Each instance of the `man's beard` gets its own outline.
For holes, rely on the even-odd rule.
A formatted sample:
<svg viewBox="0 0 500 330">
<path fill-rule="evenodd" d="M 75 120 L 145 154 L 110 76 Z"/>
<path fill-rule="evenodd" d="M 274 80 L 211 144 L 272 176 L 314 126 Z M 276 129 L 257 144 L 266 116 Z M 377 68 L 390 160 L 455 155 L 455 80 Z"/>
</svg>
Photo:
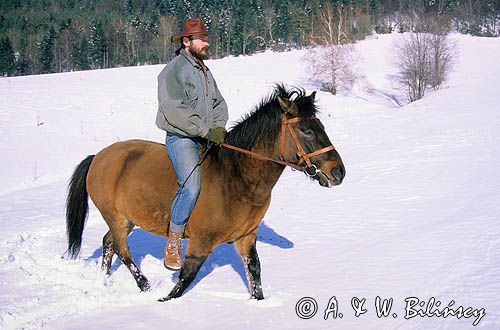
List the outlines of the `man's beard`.
<svg viewBox="0 0 500 330">
<path fill-rule="evenodd" d="M 190 49 L 191 54 L 196 58 L 201 61 L 206 60 L 209 58 L 208 49 L 208 47 L 201 48 L 203 49 L 198 50 L 191 48 Z"/>
</svg>

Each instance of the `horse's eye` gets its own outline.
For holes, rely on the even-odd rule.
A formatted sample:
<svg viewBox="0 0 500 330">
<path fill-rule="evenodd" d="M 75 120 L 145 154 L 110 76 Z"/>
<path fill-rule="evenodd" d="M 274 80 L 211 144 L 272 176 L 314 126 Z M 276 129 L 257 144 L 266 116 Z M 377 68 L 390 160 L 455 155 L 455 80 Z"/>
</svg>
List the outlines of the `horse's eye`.
<svg viewBox="0 0 500 330">
<path fill-rule="evenodd" d="M 312 129 L 306 128 L 307 129 L 303 129 L 302 131 L 304 135 L 308 136 L 312 136 L 314 135 L 314 131 Z"/>
</svg>

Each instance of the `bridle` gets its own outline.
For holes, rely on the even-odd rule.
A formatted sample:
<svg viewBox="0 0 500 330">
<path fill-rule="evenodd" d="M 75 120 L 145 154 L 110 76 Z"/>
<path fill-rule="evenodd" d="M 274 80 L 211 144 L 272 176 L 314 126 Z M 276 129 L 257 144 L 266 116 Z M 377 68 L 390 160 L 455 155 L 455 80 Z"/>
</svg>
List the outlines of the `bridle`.
<svg viewBox="0 0 500 330">
<path fill-rule="evenodd" d="M 287 130 L 289 131 L 295 144 L 299 158 L 298 164 L 295 164 L 281 160 L 274 159 L 264 155 L 248 150 L 227 144 L 222 142 L 222 146 L 254 157 L 261 160 L 271 161 L 283 165 L 288 166 L 305 173 L 309 176 L 314 177 L 320 172 L 317 168 L 311 161 L 312 156 L 313 157 L 336 149 L 333 145 L 328 146 L 312 152 L 310 153 L 306 153 L 300 142 L 292 125 L 303 120 L 312 120 L 317 118 L 315 117 L 304 119 L 297 117 L 288 119 L 284 113 L 282 116 L 281 129 L 281 133 L 279 149 L 280 158 L 284 159 L 285 145 L 285 139 Z M 300 166 L 305 162 L 306 166 Z"/>
</svg>

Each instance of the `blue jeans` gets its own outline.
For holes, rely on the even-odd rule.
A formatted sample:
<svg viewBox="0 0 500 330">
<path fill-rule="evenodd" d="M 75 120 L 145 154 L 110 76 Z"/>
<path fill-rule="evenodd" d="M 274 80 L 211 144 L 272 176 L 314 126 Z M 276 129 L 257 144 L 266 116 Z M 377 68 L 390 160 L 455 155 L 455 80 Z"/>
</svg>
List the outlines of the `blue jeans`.
<svg viewBox="0 0 500 330">
<path fill-rule="evenodd" d="M 165 143 L 167 152 L 172 163 L 177 176 L 178 188 L 171 205 L 170 218 L 170 230 L 175 233 L 182 233 L 197 200 L 201 187 L 200 168 L 198 167 L 193 171 L 199 161 L 198 147 L 202 144 L 203 139 L 197 138 L 181 137 L 167 134 Z M 193 172 L 187 181 L 186 180 L 191 172 Z"/>
</svg>

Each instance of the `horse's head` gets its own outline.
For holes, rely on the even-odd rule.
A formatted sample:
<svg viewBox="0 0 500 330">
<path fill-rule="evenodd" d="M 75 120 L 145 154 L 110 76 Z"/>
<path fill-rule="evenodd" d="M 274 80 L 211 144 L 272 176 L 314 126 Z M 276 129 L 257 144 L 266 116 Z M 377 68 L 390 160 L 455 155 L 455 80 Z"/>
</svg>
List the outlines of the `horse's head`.
<svg viewBox="0 0 500 330">
<path fill-rule="evenodd" d="M 318 181 L 321 186 L 330 187 L 341 184 L 346 173 L 344 165 L 339 154 L 335 149 L 326 133 L 323 125 L 319 119 L 315 116 L 316 110 L 314 105 L 315 99 L 315 91 L 310 96 L 300 96 L 293 100 L 279 95 L 277 97 L 278 102 L 282 110 L 282 117 L 281 134 L 279 143 L 280 154 L 284 161 L 304 166 L 304 172 L 313 179 Z"/>
</svg>

